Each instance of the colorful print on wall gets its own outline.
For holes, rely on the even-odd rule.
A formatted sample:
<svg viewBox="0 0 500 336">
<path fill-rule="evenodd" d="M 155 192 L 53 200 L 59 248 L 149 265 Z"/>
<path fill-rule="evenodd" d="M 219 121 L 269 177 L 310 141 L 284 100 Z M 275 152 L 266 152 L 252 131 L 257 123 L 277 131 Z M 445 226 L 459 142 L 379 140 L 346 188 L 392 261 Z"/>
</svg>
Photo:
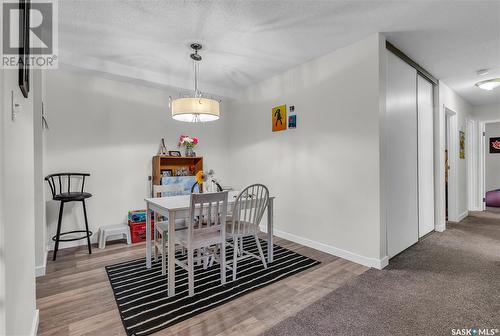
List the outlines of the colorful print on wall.
<svg viewBox="0 0 500 336">
<path fill-rule="evenodd" d="M 465 159 L 465 134 L 463 131 L 459 131 L 459 140 L 460 144 L 459 148 L 459 155 L 460 159 Z"/>
<path fill-rule="evenodd" d="M 288 128 L 291 129 L 295 129 L 296 127 L 296 115 L 290 115 L 288 119 Z"/>
<path fill-rule="evenodd" d="M 490 151 L 488 151 L 492 154 L 500 154 L 500 137 L 493 137 L 489 139 L 489 145 Z"/>
<path fill-rule="evenodd" d="M 272 108 L 272 131 L 274 132 L 279 131 L 286 130 L 287 126 L 287 120 L 286 105 L 281 105 L 276 107 Z"/>
</svg>

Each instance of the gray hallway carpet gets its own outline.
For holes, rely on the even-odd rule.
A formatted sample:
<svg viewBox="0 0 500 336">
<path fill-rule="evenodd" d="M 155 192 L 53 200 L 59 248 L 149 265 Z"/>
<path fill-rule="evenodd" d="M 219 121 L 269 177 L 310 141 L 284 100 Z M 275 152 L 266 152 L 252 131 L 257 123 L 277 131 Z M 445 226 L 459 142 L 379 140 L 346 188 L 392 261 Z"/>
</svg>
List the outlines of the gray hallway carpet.
<svg viewBox="0 0 500 336">
<path fill-rule="evenodd" d="M 338 335 L 453 335 L 452 329 L 477 328 L 500 329 L 500 217 L 488 214 L 473 214 L 460 223 L 448 224 L 446 232 L 440 233 L 431 233 L 420 242 L 391 260 L 390 265 L 384 270 L 371 269 L 321 299 L 295 315 L 279 323 L 263 334 L 267 336 Z"/>
</svg>

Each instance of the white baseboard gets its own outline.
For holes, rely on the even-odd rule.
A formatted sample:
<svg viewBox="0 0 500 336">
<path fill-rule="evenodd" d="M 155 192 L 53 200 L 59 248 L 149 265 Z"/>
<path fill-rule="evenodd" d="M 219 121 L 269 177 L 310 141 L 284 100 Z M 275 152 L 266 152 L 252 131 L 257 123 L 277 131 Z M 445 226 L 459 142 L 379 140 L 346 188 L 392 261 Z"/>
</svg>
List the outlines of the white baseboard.
<svg viewBox="0 0 500 336">
<path fill-rule="evenodd" d="M 381 269 L 386 268 L 384 267 L 388 266 L 389 262 L 389 257 L 387 256 L 383 257 L 385 258 L 380 259 L 380 263 L 379 265 L 380 267 L 375 266 L 374 268 Z"/>
<path fill-rule="evenodd" d="M 438 232 L 444 232 L 446 230 L 446 226 L 444 225 L 436 225 L 435 227 L 435 231 Z"/>
<path fill-rule="evenodd" d="M 48 249 L 46 249 L 44 257 L 44 261 L 42 265 L 38 266 L 35 267 L 35 273 L 36 277 L 44 276 L 46 273 L 46 268 L 48 252 Z"/>
<path fill-rule="evenodd" d="M 284 239 L 286 239 L 305 246 L 310 247 L 323 252 L 328 253 L 359 264 L 369 267 L 377 268 L 378 269 L 382 269 L 387 266 L 389 262 L 389 258 L 387 256 L 381 259 L 371 258 L 367 257 L 345 250 L 337 248 L 333 246 L 322 243 L 305 238 L 280 230 L 274 229 L 274 235 Z M 265 232 L 266 228 L 261 226 L 261 230 Z"/>
<path fill-rule="evenodd" d="M 466 211 L 460 215 L 459 214 L 458 221 L 458 222 L 462 221 L 464 219 L 468 216 L 468 211 Z"/>
<path fill-rule="evenodd" d="M 37 309 L 36 308 L 33 319 L 32 324 L 30 335 L 31 336 L 36 336 L 37 334 L 39 322 L 39 310 Z"/>
</svg>

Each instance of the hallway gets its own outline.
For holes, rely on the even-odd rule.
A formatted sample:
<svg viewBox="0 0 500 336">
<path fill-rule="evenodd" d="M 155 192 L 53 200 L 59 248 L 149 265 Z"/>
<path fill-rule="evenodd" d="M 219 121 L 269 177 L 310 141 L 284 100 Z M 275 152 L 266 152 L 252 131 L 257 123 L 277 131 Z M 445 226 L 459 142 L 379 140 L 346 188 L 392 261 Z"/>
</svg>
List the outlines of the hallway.
<svg viewBox="0 0 500 336">
<path fill-rule="evenodd" d="M 496 335 L 500 327 L 499 313 L 500 309 L 500 225 L 500 215 L 491 212 L 473 213 L 460 223 L 449 223 L 446 231 L 442 233 L 433 233 L 426 237 L 419 243 L 392 259 L 389 267 L 383 270 L 371 269 L 350 281 L 345 285 L 269 330 L 265 335 L 356 335 L 453 335 L 453 329 L 482 328 L 493 329 Z"/>
</svg>

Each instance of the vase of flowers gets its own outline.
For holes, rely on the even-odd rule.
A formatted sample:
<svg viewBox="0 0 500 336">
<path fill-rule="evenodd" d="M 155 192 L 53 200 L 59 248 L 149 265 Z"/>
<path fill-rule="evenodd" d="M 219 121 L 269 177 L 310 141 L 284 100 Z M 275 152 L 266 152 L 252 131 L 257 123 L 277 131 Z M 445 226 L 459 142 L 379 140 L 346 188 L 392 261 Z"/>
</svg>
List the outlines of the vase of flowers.
<svg viewBox="0 0 500 336">
<path fill-rule="evenodd" d="M 196 155 L 194 151 L 193 150 L 194 147 L 198 144 L 199 140 L 197 137 L 190 137 L 185 135 L 181 135 L 179 139 L 179 147 L 184 145 L 185 149 L 185 156 L 188 157 L 193 157 Z"/>
</svg>

